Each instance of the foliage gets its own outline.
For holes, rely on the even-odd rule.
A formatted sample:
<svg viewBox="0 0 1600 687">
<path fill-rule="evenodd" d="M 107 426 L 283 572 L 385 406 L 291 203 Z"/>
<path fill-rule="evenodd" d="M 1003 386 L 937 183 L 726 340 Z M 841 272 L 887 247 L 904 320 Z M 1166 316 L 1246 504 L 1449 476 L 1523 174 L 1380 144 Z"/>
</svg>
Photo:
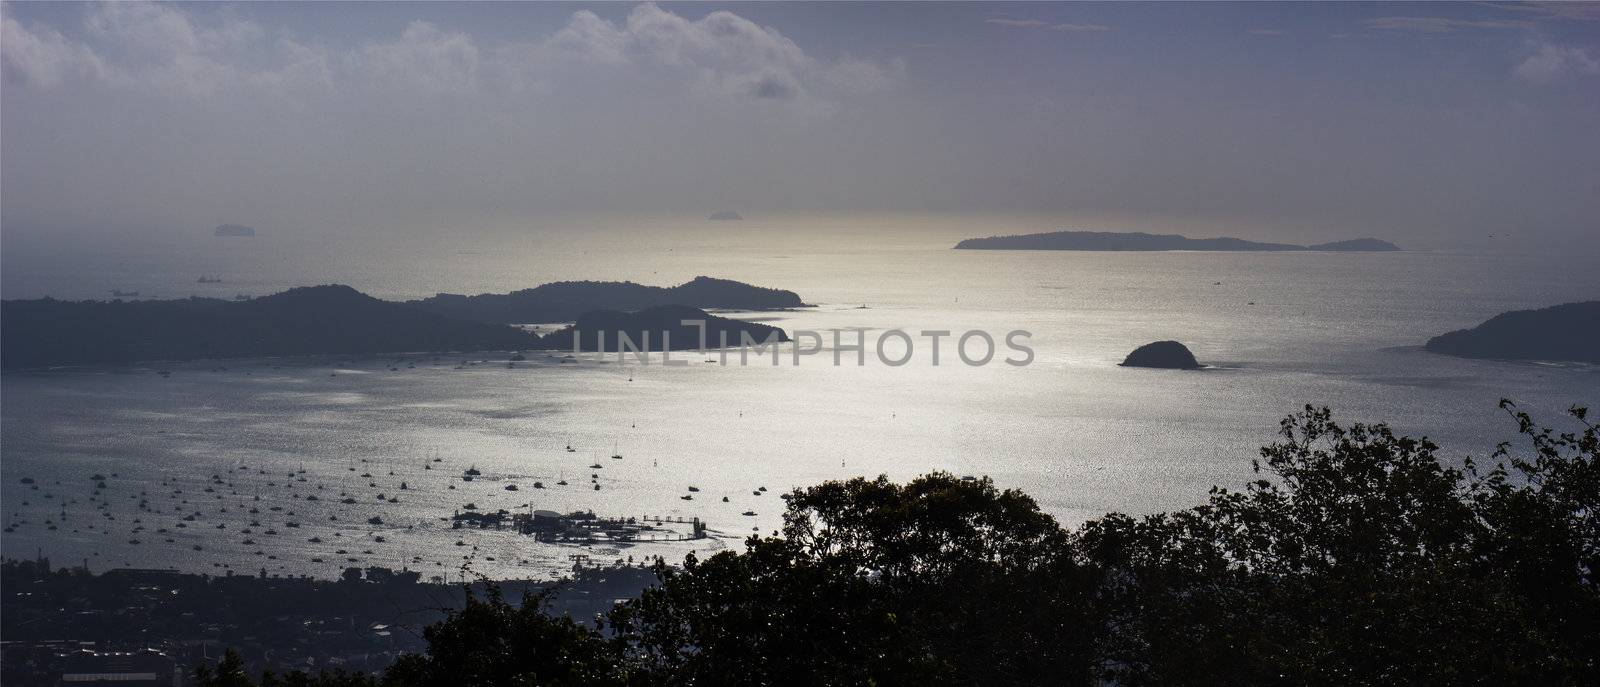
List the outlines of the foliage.
<svg viewBox="0 0 1600 687">
<path fill-rule="evenodd" d="M 618 607 L 594 629 L 546 614 L 541 596 L 513 607 L 494 592 L 427 630 L 428 653 L 403 658 L 382 677 L 383 685 L 1085 684 L 1103 680 L 1120 684 L 1593 684 L 1600 681 L 1600 441 L 1583 408 L 1571 409 L 1578 431 L 1557 433 L 1504 402 L 1530 447 L 1500 446 L 1487 466 L 1447 467 L 1431 441 L 1397 436 L 1385 425 L 1338 425 L 1327 409 L 1308 408 L 1283 420 L 1280 440 L 1264 448 L 1254 468 L 1261 476 L 1238 491 L 1215 487 L 1202 507 L 1144 517 L 1110 514 L 1067 531 L 1020 492 L 938 472 L 900 485 L 883 478 L 828 483 L 790 493 L 782 536 L 748 539 L 745 549 L 656 568 L 661 583 Z M 299 675 L 295 685 L 374 685 L 369 677 Z M 244 685 L 242 671 L 225 661 L 201 685 Z"/>
</svg>

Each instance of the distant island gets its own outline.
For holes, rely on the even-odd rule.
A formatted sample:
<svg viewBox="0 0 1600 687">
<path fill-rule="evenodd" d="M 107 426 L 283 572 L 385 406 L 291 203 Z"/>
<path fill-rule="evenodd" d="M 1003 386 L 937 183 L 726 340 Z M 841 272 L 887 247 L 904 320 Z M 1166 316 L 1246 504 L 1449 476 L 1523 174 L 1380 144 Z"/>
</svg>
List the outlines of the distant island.
<svg viewBox="0 0 1600 687">
<path fill-rule="evenodd" d="M 504 294 L 482 294 L 473 296 L 442 294 L 409 303 L 436 313 L 466 320 L 507 324 L 570 322 L 587 312 L 598 310 L 635 311 L 662 305 L 679 305 L 705 309 L 768 310 L 806 306 L 794 291 L 759 287 L 735 281 L 701 276 L 683 284 L 667 288 L 641 285 L 631 282 L 558 282 Z"/>
<path fill-rule="evenodd" d="M 719 348 L 724 340 L 731 346 L 737 346 L 747 339 L 757 346 L 770 342 L 789 342 L 789 338 L 782 329 L 768 325 L 715 316 L 693 307 L 669 305 L 654 307 L 631 313 L 608 310 L 585 313 L 573 325 L 542 337 L 540 347 L 558 350 L 574 350 L 574 338 L 578 343 L 577 349 L 587 351 L 602 350 L 610 352 L 619 351 L 622 334 L 639 350 L 655 351 L 698 349 L 701 345 L 702 328 L 697 325 L 683 325 L 684 320 L 704 322 L 704 340 L 707 348 Z"/>
<path fill-rule="evenodd" d="M 235 224 L 223 224 L 217 226 L 214 231 L 215 237 L 255 237 L 256 231 L 251 227 Z"/>
<path fill-rule="evenodd" d="M 0 367 L 15 369 L 70 365 L 333 354 L 376 354 L 460 351 L 572 350 L 575 338 L 583 350 L 595 350 L 600 332 L 605 332 L 606 350 L 615 350 L 619 332 L 626 332 L 641 349 L 649 332 L 649 350 L 660 351 L 667 331 L 674 351 L 699 347 L 700 328 L 681 324 L 684 319 L 706 321 L 706 341 L 714 348 L 724 332 L 733 345 L 742 341 L 742 333 L 757 342 L 790 340 L 778 327 L 709 315 L 698 307 L 663 301 L 615 308 L 593 307 L 599 302 L 634 302 L 676 298 L 715 303 L 800 302 L 795 294 L 702 277 L 670 290 L 627 283 L 569 282 L 528 290 L 563 296 L 546 302 L 542 313 L 581 311 L 569 318 L 576 324 L 543 337 L 504 323 L 448 314 L 416 302 L 399 303 L 377 299 L 344 285 L 301 287 L 258 298 L 238 300 L 203 298 L 130 301 L 65 301 L 50 298 L 0 301 Z"/>
<path fill-rule="evenodd" d="M 1430 339 L 1424 346 L 1426 351 L 1461 357 L 1518 360 L 1537 360 L 1600 363 L 1600 301 L 1588 301 L 1558 305 L 1541 309 L 1513 311 L 1500 314 L 1471 329 L 1453 331 Z"/>
<path fill-rule="evenodd" d="M 1084 251 L 1307 251 L 1354 252 L 1396 251 L 1401 249 L 1392 243 L 1372 238 L 1355 239 L 1307 246 L 1293 244 L 1263 243 L 1228 237 L 1193 239 L 1174 234 L 1153 234 L 1138 232 L 1057 231 L 1044 233 L 965 239 L 956 244 L 955 249 L 988 250 L 1061 250 Z"/>
<path fill-rule="evenodd" d="M 744 219 L 738 212 L 732 211 L 721 211 L 712 214 L 707 219 L 711 221 L 739 221 Z"/>
</svg>

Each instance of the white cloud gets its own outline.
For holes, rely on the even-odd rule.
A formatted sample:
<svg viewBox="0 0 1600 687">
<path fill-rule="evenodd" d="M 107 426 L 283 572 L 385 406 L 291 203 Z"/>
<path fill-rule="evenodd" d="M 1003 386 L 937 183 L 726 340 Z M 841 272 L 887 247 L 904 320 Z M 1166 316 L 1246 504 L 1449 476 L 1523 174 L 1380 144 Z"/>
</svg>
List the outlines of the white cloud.
<svg viewBox="0 0 1600 687">
<path fill-rule="evenodd" d="M 1523 60 L 1515 69 L 1515 73 L 1518 77 L 1535 82 L 1548 82 L 1556 80 L 1569 73 L 1574 73 L 1590 75 L 1600 74 L 1600 60 L 1596 60 L 1586 49 L 1573 46 L 1565 46 L 1548 43 L 1544 43 L 1539 46 L 1537 52 Z"/>
<path fill-rule="evenodd" d="M 1489 6 L 1504 10 L 1526 13 L 1541 19 L 1584 21 L 1600 21 L 1600 3 L 1590 2 L 1562 1 L 1558 2 L 1526 2 L 1504 3 L 1488 3 Z"/>
<path fill-rule="evenodd" d="M 1381 30 L 1432 33 L 1447 33 L 1462 29 L 1514 29 L 1529 28 L 1533 26 L 1533 22 L 1522 20 L 1472 20 L 1438 17 L 1391 16 L 1369 19 L 1364 22 L 1369 28 Z"/>
<path fill-rule="evenodd" d="M 984 20 L 988 23 L 1006 27 L 1021 28 L 1037 28 L 1046 26 L 1048 24 L 1040 20 L 1026 19 L 991 18 Z"/>
<path fill-rule="evenodd" d="M 1100 32 L 1109 31 L 1110 27 L 1104 25 L 1094 24 L 1064 23 L 1050 25 L 1049 30 L 1067 32 Z"/>
<path fill-rule="evenodd" d="M 224 88 L 267 88 L 276 94 L 309 86 L 327 87 L 333 78 L 324 52 L 298 43 L 286 36 L 272 40 L 258 24 L 227 15 L 213 25 L 201 25 L 179 7 L 149 3 L 117 2 L 92 6 L 84 15 L 84 41 L 73 40 L 46 26 L 25 27 L 7 15 L 4 19 L 3 59 L 8 79 L 41 87 L 54 87 L 72 81 L 186 96 L 206 96 Z"/>
<path fill-rule="evenodd" d="M 353 69 L 365 76 L 368 83 L 375 86 L 434 93 L 467 92 L 477 89 L 480 66 L 480 51 L 469 35 L 459 32 L 445 32 L 426 22 L 413 20 L 396 40 L 367 45 L 352 57 Z"/>
<path fill-rule="evenodd" d="M 4 63 L 7 79 L 46 88 L 74 79 L 202 97 L 224 88 L 271 89 L 273 95 L 355 88 L 410 93 L 464 93 L 496 88 L 509 92 L 546 91 L 548 82 L 591 78 L 597 65 L 703 95 L 755 101 L 796 103 L 826 109 L 841 95 L 891 89 L 905 74 L 902 60 L 882 62 L 843 56 L 834 60 L 816 59 L 774 28 L 761 26 L 729 11 L 717 11 L 695 21 L 646 3 L 636 7 L 618 24 L 587 10 L 577 11 L 555 34 L 525 42 L 483 46 L 470 35 L 421 21 L 412 22 L 397 36 L 335 50 L 301 43 L 226 13 L 209 23 L 200 22 L 182 6 L 127 2 L 96 5 L 87 12 L 82 40 L 74 40 L 46 27 L 25 27 L 7 16 L 4 25 Z"/>
<path fill-rule="evenodd" d="M 1043 29 L 1062 32 L 1100 32 L 1109 31 L 1110 27 L 1098 24 L 1070 23 L 1051 23 L 1034 19 L 991 18 L 984 21 L 987 23 L 1010 28 L 1022 28 Z"/>
<path fill-rule="evenodd" d="M 57 86 L 70 79 L 90 79 L 98 77 L 105 69 L 99 57 L 85 46 L 68 40 L 58 32 L 45 28 L 31 31 L 10 17 L 0 14 L 0 68 L 6 80 L 18 83 L 52 87 Z"/>
<path fill-rule="evenodd" d="M 853 92 L 872 91 L 891 87 L 903 73 L 904 64 L 896 61 L 885 64 L 845 56 L 830 63 L 812 57 L 774 28 L 761 26 L 731 12 L 717 11 L 697 20 L 690 20 L 647 3 L 632 10 L 620 25 L 607 22 L 591 12 L 580 10 L 550 42 L 557 50 L 600 64 L 638 66 L 665 75 L 675 74 L 688 80 L 694 89 L 719 96 L 777 101 L 800 101 L 823 97 L 816 91 L 831 88 Z"/>
</svg>

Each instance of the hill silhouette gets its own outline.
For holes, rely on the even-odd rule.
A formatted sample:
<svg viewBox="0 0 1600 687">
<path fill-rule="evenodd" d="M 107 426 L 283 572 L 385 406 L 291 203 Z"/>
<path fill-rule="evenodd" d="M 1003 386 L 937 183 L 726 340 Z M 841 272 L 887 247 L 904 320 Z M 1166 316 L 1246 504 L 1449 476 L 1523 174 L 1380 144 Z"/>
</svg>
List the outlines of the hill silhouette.
<svg viewBox="0 0 1600 687">
<path fill-rule="evenodd" d="M 735 281 L 701 276 L 683 284 L 667 288 L 643 285 L 631 282 L 605 282 L 587 281 L 557 282 L 504 294 L 482 294 L 473 296 L 442 294 L 409 303 L 439 314 L 466 320 L 511 324 L 569 322 L 588 312 L 599 310 L 635 311 L 662 305 L 679 305 L 704 309 L 752 309 L 757 310 L 800 307 L 805 305 L 793 291 L 759 287 Z"/>
<path fill-rule="evenodd" d="M 1142 345 L 1130 353 L 1120 365 L 1126 367 L 1141 367 L 1179 369 L 1198 369 L 1202 367 L 1187 347 L 1177 341 L 1165 340 Z"/>
<path fill-rule="evenodd" d="M 1255 242 L 1231 237 L 1193 239 L 1174 234 L 1152 234 L 1141 232 L 1058 231 L 1054 232 L 966 239 L 956 244 L 955 249 L 1010 250 L 1144 251 L 1160 251 L 1179 250 L 1202 251 L 1389 251 L 1401 250 L 1398 246 L 1385 241 L 1369 238 L 1340 241 L 1307 246 L 1292 244 Z"/>
<path fill-rule="evenodd" d="M 379 300 L 342 284 L 298 288 L 242 302 L 200 298 L 176 300 L 104 301 L 17 300 L 1 302 L 0 365 L 8 369 L 44 366 L 166 360 L 343 353 L 362 354 L 427 351 L 512 349 L 533 347 L 538 338 L 514 328 L 454 319 L 403 304 Z"/>
<path fill-rule="evenodd" d="M 725 334 L 728 345 L 738 345 L 747 338 L 759 345 L 767 341 L 786 342 L 790 340 L 782 329 L 768 325 L 715 316 L 693 307 L 669 305 L 649 308 L 630 313 L 611 310 L 594 311 L 580 316 L 573 325 L 543 337 L 539 344 L 541 348 L 573 350 L 575 338 L 580 350 L 591 351 L 596 350 L 617 351 L 623 334 L 641 350 L 687 350 L 699 348 L 701 344 L 701 328 L 696 325 L 683 325 L 684 320 L 704 322 L 706 348 L 719 348 Z"/>
<path fill-rule="evenodd" d="M 1559 305 L 1535 310 L 1512 311 L 1500 314 L 1471 329 L 1453 331 L 1430 339 L 1425 346 L 1427 351 L 1461 357 L 1528 360 L 1569 361 L 1600 363 L 1600 300 Z"/>
</svg>

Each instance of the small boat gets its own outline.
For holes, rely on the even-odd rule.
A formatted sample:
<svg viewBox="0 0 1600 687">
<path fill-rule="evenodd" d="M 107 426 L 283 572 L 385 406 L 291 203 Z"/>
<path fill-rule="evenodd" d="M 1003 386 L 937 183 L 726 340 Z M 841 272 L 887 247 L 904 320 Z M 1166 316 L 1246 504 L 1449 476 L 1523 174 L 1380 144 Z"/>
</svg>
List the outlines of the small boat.
<svg viewBox="0 0 1600 687">
<path fill-rule="evenodd" d="M 565 486 L 569 483 L 563 479 L 559 480 L 556 484 L 561 486 Z"/>
<path fill-rule="evenodd" d="M 544 485 L 540 482 L 537 481 L 533 483 L 533 487 L 537 489 L 543 489 Z"/>
<path fill-rule="evenodd" d="M 467 469 L 464 473 L 466 475 L 475 476 L 482 475 L 481 471 L 474 466 Z M 370 477 L 370 475 L 363 475 L 367 477 Z"/>
<path fill-rule="evenodd" d="M 699 488 L 691 485 L 692 486 L 688 486 L 687 490 L 691 492 L 700 492 Z"/>
<path fill-rule="evenodd" d="M 721 500 L 725 503 L 729 502 L 729 498 L 727 496 L 723 496 Z"/>
<path fill-rule="evenodd" d="M 381 517 L 373 516 L 367 520 L 369 525 L 382 525 L 383 523 Z"/>
<path fill-rule="evenodd" d="M 747 516 L 756 516 L 757 514 L 753 511 L 746 511 L 742 513 L 742 515 Z"/>
<path fill-rule="evenodd" d="M 519 489 L 516 484 L 509 484 L 504 486 L 504 490 L 509 491 L 518 491 Z"/>
<path fill-rule="evenodd" d="M 681 501 L 682 500 L 688 501 L 693 500 L 693 496 L 688 494 L 684 494 L 686 495 L 680 496 Z"/>
</svg>

